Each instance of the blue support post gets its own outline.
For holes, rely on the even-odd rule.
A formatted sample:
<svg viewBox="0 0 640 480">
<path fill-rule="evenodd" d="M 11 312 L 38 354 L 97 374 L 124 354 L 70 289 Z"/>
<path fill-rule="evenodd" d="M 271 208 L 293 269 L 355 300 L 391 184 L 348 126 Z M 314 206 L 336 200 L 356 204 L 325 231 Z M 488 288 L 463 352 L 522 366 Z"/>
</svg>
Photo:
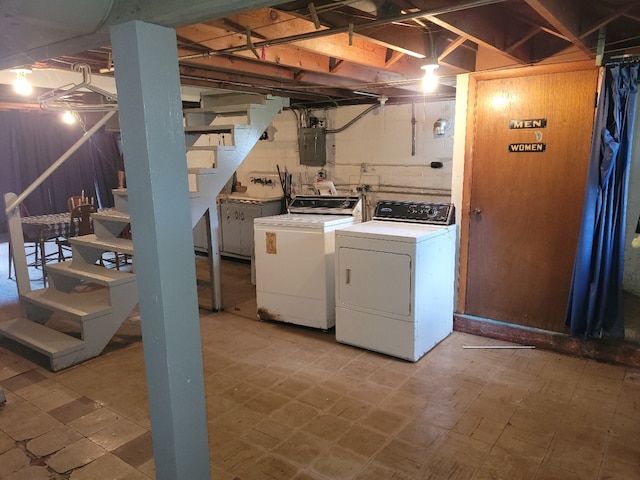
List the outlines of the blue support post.
<svg viewBox="0 0 640 480">
<path fill-rule="evenodd" d="M 210 478 L 208 437 L 200 329 L 190 208 L 175 30 L 139 21 L 131 21 L 112 27 L 111 33 L 132 230 L 139 298 L 156 476 L 157 480 L 202 480 Z"/>
</svg>

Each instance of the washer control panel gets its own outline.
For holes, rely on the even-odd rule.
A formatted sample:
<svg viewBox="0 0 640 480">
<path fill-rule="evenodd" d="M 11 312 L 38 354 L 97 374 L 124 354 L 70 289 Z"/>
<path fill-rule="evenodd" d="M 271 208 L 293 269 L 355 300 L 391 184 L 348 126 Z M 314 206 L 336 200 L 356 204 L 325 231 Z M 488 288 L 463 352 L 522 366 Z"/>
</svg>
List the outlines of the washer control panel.
<svg viewBox="0 0 640 480">
<path fill-rule="evenodd" d="M 361 216 L 361 201 L 359 197 L 345 196 L 327 196 L 297 195 L 292 201 L 288 209 L 289 213 L 306 214 L 325 214 L 344 215 Z"/>
<path fill-rule="evenodd" d="M 455 223 L 455 209 L 452 203 L 415 202 L 409 201 L 399 201 L 381 200 L 377 202 L 373 217 L 374 220 L 378 220 L 404 222 L 443 225 L 450 225 Z"/>
</svg>

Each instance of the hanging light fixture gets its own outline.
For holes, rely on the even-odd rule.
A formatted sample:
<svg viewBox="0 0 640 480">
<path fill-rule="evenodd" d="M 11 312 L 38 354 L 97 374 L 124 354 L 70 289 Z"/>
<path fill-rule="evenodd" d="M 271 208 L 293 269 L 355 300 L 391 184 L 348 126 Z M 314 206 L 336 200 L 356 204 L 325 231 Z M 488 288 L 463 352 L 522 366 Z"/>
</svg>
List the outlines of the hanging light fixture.
<svg viewBox="0 0 640 480">
<path fill-rule="evenodd" d="M 70 111 L 65 111 L 61 116 L 62 121 L 66 124 L 71 125 L 76 123 L 76 116 Z"/>
<path fill-rule="evenodd" d="M 435 72 L 439 67 L 438 63 L 438 59 L 435 57 L 430 57 L 426 59 L 426 63 L 421 67 L 425 72 L 422 81 L 422 88 L 425 93 L 430 93 L 435 91 L 438 86 L 439 81 L 438 77 Z"/>
<path fill-rule="evenodd" d="M 11 69 L 10 71 L 16 74 L 16 78 L 13 83 L 13 87 L 15 92 L 21 95 L 26 96 L 30 95 L 33 90 L 31 85 L 26 76 L 26 75 L 31 73 L 31 69 L 25 68 Z"/>
</svg>

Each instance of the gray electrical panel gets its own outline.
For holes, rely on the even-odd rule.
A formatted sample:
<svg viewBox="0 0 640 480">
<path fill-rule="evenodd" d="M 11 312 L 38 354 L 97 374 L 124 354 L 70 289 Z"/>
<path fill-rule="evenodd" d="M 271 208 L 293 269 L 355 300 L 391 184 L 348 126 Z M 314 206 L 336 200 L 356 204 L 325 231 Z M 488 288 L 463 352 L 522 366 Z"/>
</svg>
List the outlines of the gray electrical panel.
<svg viewBox="0 0 640 480">
<path fill-rule="evenodd" d="M 324 166 L 326 163 L 326 128 L 300 128 L 299 131 L 298 136 L 300 163 L 301 165 L 312 166 Z"/>
</svg>

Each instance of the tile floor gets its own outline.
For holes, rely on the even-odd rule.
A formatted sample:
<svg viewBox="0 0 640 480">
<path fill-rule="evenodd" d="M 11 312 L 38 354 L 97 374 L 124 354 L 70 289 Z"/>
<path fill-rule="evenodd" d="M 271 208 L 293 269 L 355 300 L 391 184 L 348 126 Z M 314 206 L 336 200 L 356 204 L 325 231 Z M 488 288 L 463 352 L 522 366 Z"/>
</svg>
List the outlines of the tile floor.
<svg viewBox="0 0 640 480">
<path fill-rule="evenodd" d="M 551 480 L 640 479 L 640 371 L 533 349 L 469 349 L 464 346 L 507 344 L 455 332 L 415 364 L 336 343 L 331 333 L 257 321 L 248 264 L 223 261 L 226 311 L 218 314 L 201 310 L 201 319 L 212 480 L 490 480 Z M 62 372 L 52 373 L 7 339 L 0 339 L 0 384 L 8 400 L 0 409 L 0 479 L 141 480 L 155 478 L 146 397 L 143 357 L 138 320 L 128 319 L 103 355 Z M 4 268 L 0 272 L 0 320 L 19 311 Z"/>
</svg>

